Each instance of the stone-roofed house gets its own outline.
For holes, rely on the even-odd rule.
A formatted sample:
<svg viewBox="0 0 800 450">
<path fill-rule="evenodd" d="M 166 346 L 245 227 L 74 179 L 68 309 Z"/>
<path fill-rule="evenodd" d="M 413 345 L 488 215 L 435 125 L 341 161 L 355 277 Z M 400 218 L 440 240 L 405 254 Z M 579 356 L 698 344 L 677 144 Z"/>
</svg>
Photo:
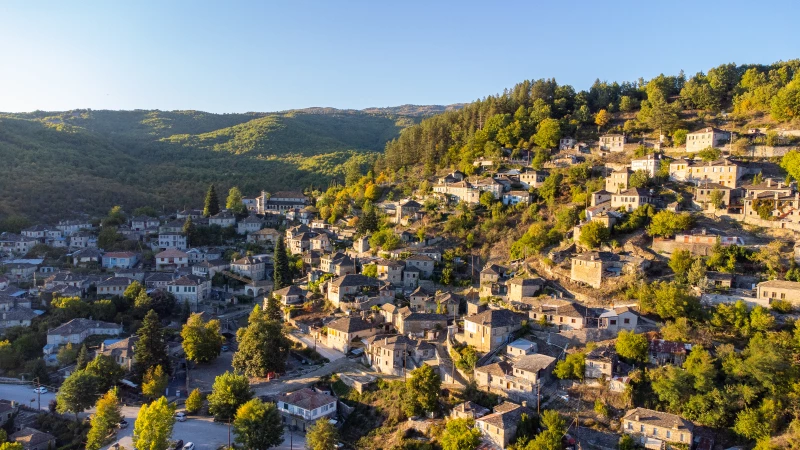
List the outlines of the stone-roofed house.
<svg viewBox="0 0 800 450">
<path fill-rule="evenodd" d="M 238 222 L 237 227 L 237 233 L 241 235 L 245 235 L 256 232 L 260 231 L 264 225 L 264 220 L 254 215 L 251 215 Z"/>
<path fill-rule="evenodd" d="M 89 335 L 98 335 L 119 336 L 122 332 L 122 325 L 118 324 L 100 321 L 81 318 L 77 318 L 70 321 L 55 328 L 48 330 L 47 335 L 47 344 L 53 348 L 69 342 L 73 344 L 81 344 Z"/>
<path fill-rule="evenodd" d="M 291 285 L 282 289 L 278 290 L 272 292 L 273 297 L 278 298 L 283 305 L 293 305 L 305 303 L 307 292 L 296 285 Z M 264 306 L 266 306 L 266 298 L 264 301 Z"/>
<path fill-rule="evenodd" d="M 188 248 L 187 241 L 187 236 L 182 233 L 170 232 L 166 232 L 162 233 L 159 233 L 158 240 L 158 245 L 159 249 L 164 250 L 176 249 L 177 250 L 184 250 Z"/>
<path fill-rule="evenodd" d="M 464 318 L 464 324 L 463 343 L 474 346 L 478 352 L 488 352 L 506 344 L 513 333 L 521 328 L 521 323 L 522 319 L 520 315 L 509 310 L 504 309 L 496 310 L 492 309 Z"/>
<path fill-rule="evenodd" d="M 127 288 L 134 280 L 127 277 L 118 277 L 114 276 L 96 284 L 98 295 L 122 296 Z"/>
<path fill-rule="evenodd" d="M 538 383 L 549 379 L 555 366 L 556 359 L 550 356 L 539 354 L 529 354 L 520 356 L 510 362 L 501 361 L 476 368 L 474 372 L 475 380 L 479 386 L 502 391 L 511 397 L 528 396 L 536 390 Z"/>
<path fill-rule="evenodd" d="M 394 219 L 394 223 L 400 224 L 401 223 L 405 224 L 418 218 L 418 213 L 423 208 L 421 204 L 413 200 L 410 200 L 405 202 L 398 205 Z"/>
<path fill-rule="evenodd" d="M 623 432 L 632 436 L 637 442 L 650 448 L 662 448 L 663 443 L 683 444 L 688 447 L 692 446 L 694 423 L 676 415 L 643 408 L 636 408 L 627 411 L 621 420 Z"/>
<path fill-rule="evenodd" d="M 236 222 L 236 218 L 235 215 L 227 211 L 222 211 L 208 218 L 209 225 L 217 225 L 224 228 L 229 227 L 235 226 Z"/>
<path fill-rule="evenodd" d="M 298 428 L 304 431 L 318 420 L 325 418 L 330 419 L 335 417 L 337 412 L 337 399 L 329 394 L 322 393 L 310 388 L 305 388 L 286 394 L 279 395 L 276 399 L 277 408 L 283 417 L 283 422 L 289 426 Z"/>
<path fill-rule="evenodd" d="M 30 326 L 33 318 L 37 317 L 37 314 L 33 310 L 28 307 L 20 306 L 13 306 L 6 309 L 0 309 L 0 331 L 11 327 L 22 326 L 26 327 Z"/>
<path fill-rule="evenodd" d="M 147 289 L 153 289 L 162 288 L 166 289 L 167 285 L 175 279 L 175 274 L 166 272 L 151 272 L 146 275 L 144 280 L 144 284 Z"/>
<path fill-rule="evenodd" d="M 573 330 L 582 329 L 588 326 L 588 321 L 595 316 L 583 304 L 568 301 L 552 300 L 547 300 L 542 304 L 532 307 L 528 314 L 530 319 L 537 322 L 544 320 L 563 330 Z"/>
<path fill-rule="evenodd" d="M 346 354 L 350 350 L 354 339 L 361 339 L 366 337 L 373 336 L 377 333 L 377 328 L 371 323 L 357 317 L 346 317 L 334 321 L 327 324 L 327 345 Z"/>
<path fill-rule="evenodd" d="M 493 413 L 479 418 L 475 420 L 476 427 L 481 431 L 483 435 L 501 448 L 506 448 L 511 441 L 515 438 L 517 427 L 523 414 L 533 417 L 535 412 L 526 407 L 509 402 L 504 402 L 494 408 Z"/>
<path fill-rule="evenodd" d="M 447 316 L 443 314 L 429 313 L 415 313 L 413 312 L 406 315 L 402 315 L 396 319 L 396 325 L 399 333 L 407 335 L 410 334 L 421 334 L 426 331 L 434 329 L 447 330 Z"/>
<path fill-rule="evenodd" d="M 377 335 L 365 339 L 367 361 L 377 372 L 399 376 L 403 375 L 404 370 L 409 371 L 421 366 L 425 360 L 436 358 L 436 350 L 434 345 L 428 342 L 417 340 L 401 335 Z"/>
<path fill-rule="evenodd" d="M 246 256 L 232 262 L 231 262 L 230 267 L 231 271 L 255 281 L 263 280 L 266 276 L 266 267 L 265 263 L 262 259 L 251 256 Z"/>
<path fill-rule="evenodd" d="M 145 231 L 149 229 L 156 229 L 159 227 L 160 223 L 159 219 L 146 216 L 138 216 L 130 219 L 130 224 L 131 230 L 136 231 Z"/>
<path fill-rule="evenodd" d="M 202 261 L 192 265 L 192 274 L 204 277 L 209 279 L 213 278 L 216 273 L 229 269 L 230 263 L 222 259 L 212 260 Z"/>
<path fill-rule="evenodd" d="M 272 228 L 264 228 L 248 233 L 247 238 L 247 243 L 262 243 L 267 242 L 273 244 L 275 244 L 277 240 L 281 236 L 279 232 Z"/>
<path fill-rule="evenodd" d="M 757 284 L 757 299 L 771 303 L 775 300 L 782 300 L 790 302 L 795 307 L 800 306 L 800 282 L 777 280 L 769 280 Z"/>
<path fill-rule="evenodd" d="M 95 264 L 100 265 L 103 257 L 103 252 L 96 248 L 86 247 L 88 248 L 82 248 L 69 255 L 72 259 L 73 265 L 83 267 Z"/>
<path fill-rule="evenodd" d="M 331 273 L 338 276 L 341 276 L 349 274 L 355 274 L 356 270 L 356 263 L 354 259 L 344 253 L 338 252 L 326 254 L 320 256 L 320 270 L 324 272 Z"/>
<path fill-rule="evenodd" d="M 14 433 L 8 436 L 9 442 L 15 442 L 21 444 L 24 450 L 48 450 L 56 448 L 56 438 L 51 434 L 40 431 L 30 427 L 26 427 L 21 430 Z"/>
<path fill-rule="evenodd" d="M 403 279 L 403 272 L 405 265 L 403 262 L 384 259 L 376 261 L 377 275 L 378 279 L 397 286 L 402 285 Z"/>
<path fill-rule="evenodd" d="M 406 268 L 410 268 L 412 267 L 417 268 L 420 272 L 421 277 L 428 278 L 432 275 L 435 264 L 435 260 L 428 256 L 420 254 L 412 254 L 406 258 L 405 261 Z"/>
<path fill-rule="evenodd" d="M 654 205 L 656 204 L 656 197 L 654 193 L 651 189 L 643 188 L 631 188 L 611 195 L 611 205 L 612 209 L 617 209 L 622 208 L 629 212 L 631 212 L 639 207 L 647 204 Z"/>
<path fill-rule="evenodd" d="M 523 297 L 533 297 L 542 291 L 545 283 L 544 279 L 538 277 L 534 278 L 529 278 L 515 277 L 507 282 L 508 288 L 508 299 L 512 301 L 522 301 Z"/>
<path fill-rule="evenodd" d="M 379 306 L 384 303 L 391 303 L 394 298 L 394 294 L 391 290 L 383 296 L 381 288 L 385 286 L 385 282 L 360 274 L 348 274 L 336 278 L 330 281 L 327 286 L 327 299 L 336 307 L 342 307 L 344 303 L 362 303 L 369 302 L 369 299 L 375 297 L 384 297 L 366 306 L 370 307 L 374 304 Z"/>
<path fill-rule="evenodd" d="M 480 273 L 480 284 L 498 282 L 505 278 L 506 274 L 508 270 L 506 267 L 500 266 L 496 264 L 490 264 L 485 267 Z"/>
<path fill-rule="evenodd" d="M 686 139 L 686 152 L 690 153 L 699 152 L 709 147 L 717 147 L 727 142 L 731 136 L 730 132 L 729 132 L 712 127 L 707 127 L 702 129 L 688 133 Z"/>
<path fill-rule="evenodd" d="M 138 336 L 133 336 L 116 341 L 107 345 L 103 342 L 97 353 L 111 357 L 114 361 L 128 371 L 132 370 L 134 359 L 134 355 L 135 345 L 138 340 Z"/>
<path fill-rule="evenodd" d="M 189 274 L 167 283 L 167 290 L 175 297 L 178 304 L 183 304 L 186 300 L 191 306 L 195 306 L 200 302 L 206 299 L 211 289 L 211 281 L 203 277 Z"/>
</svg>

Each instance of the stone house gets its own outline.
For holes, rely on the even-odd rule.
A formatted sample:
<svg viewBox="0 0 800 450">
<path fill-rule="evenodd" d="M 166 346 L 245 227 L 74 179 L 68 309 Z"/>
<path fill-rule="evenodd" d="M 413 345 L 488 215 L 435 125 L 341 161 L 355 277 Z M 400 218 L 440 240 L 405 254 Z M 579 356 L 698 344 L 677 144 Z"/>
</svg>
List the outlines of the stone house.
<svg viewBox="0 0 800 450">
<path fill-rule="evenodd" d="M 574 256 L 571 261 L 571 272 L 570 277 L 573 282 L 577 282 L 584 283 L 595 288 L 599 288 L 604 280 L 610 277 L 615 276 L 644 268 L 650 263 L 645 260 L 634 256 L 604 252 L 591 251 Z"/>
<path fill-rule="evenodd" d="M 318 420 L 323 419 L 327 420 L 335 417 L 337 413 L 337 398 L 328 394 L 319 392 L 310 388 L 304 388 L 293 392 L 279 395 L 276 399 L 276 405 L 283 419 L 283 423 L 290 427 L 297 428 L 305 431 Z"/>
<path fill-rule="evenodd" d="M 488 352 L 506 344 L 513 333 L 521 328 L 521 316 L 509 310 L 503 309 L 498 310 L 487 310 L 464 319 L 464 324 L 463 343 L 474 346 L 478 352 Z"/>
<path fill-rule="evenodd" d="M 398 205 L 394 219 L 394 223 L 398 224 L 403 223 L 407 223 L 412 220 L 416 219 L 418 213 L 423 206 L 414 200 L 410 200 L 405 202 Z"/>
<path fill-rule="evenodd" d="M 508 290 L 508 299 L 514 301 L 522 301 L 522 297 L 534 297 L 543 290 L 545 280 L 539 277 L 533 278 L 524 278 L 518 277 L 512 279 L 507 282 Z"/>
<path fill-rule="evenodd" d="M 110 357 L 118 364 L 128 371 L 132 370 L 134 361 L 134 355 L 135 345 L 138 340 L 138 336 L 133 336 L 113 342 L 107 345 L 102 342 L 100 348 L 97 352 L 98 354 L 102 354 Z"/>
<path fill-rule="evenodd" d="M 55 328 L 48 330 L 47 335 L 47 344 L 53 349 L 71 342 L 73 345 L 80 344 L 90 335 L 98 335 L 119 336 L 122 332 L 122 325 L 118 324 L 87 319 L 82 318 L 74 319 Z"/>
<path fill-rule="evenodd" d="M 471 401 L 468 401 L 457 405 L 452 409 L 450 414 L 452 418 L 461 418 L 474 420 L 482 417 L 490 413 L 490 410 Z"/>
<path fill-rule="evenodd" d="M 238 222 L 237 227 L 237 234 L 244 235 L 248 235 L 260 231 L 264 225 L 264 221 L 255 215 L 251 215 Z"/>
<path fill-rule="evenodd" d="M 236 222 L 236 218 L 235 215 L 227 211 L 222 211 L 215 215 L 208 218 L 209 225 L 217 225 L 223 228 L 235 226 Z"/>
<path fill-rule="evenodd" d="M 249 278 L 254 281 L 257 281 L 265 279 L 266 264 L 263 259 L 250 256 L 246 256 L 230 263 L 230 267 L 231 271 L 242 276 Z"/>
<path fill-rule="evenodd" d="M 699 152 L 709 147 L 717 147 L 730 140 L 731 136 L 730 132 L 711 127 L 707 127 L 687 134 L 686 143 L 686 152 L 690 153 Z"/>
<path fill-rule="evenodd" d="M 421 254 L 412 254 L 405 259 L 405 264 L 407 268 L 412 267 L 417 268 L 420 272 L 420 276 L 424 278 L 430 278 L 433 272 L 435 261 L 434 259 L 428 256 Z"/>
<path fill-rule="evenodd" d="M 191 306 L 195 306 L 200 302 L 206 299 L 211 289 L 211 281 L 205 278 L 195 275 L 185 275 L 167 284 L 167 291 L 174 295 L 178 303 L 183 304 L 186 300 Z"/>
<path fill-rule="evenodd" d="M 9 436 L 8 437 L 9 442 L 15 442 L 21 444 L 24 450 L 48 450 L 56 448 L 56 437 L 49 433 L 43 432 L 30 427 L 25 427 Z"/>
<path fill-rule="evenodd" d="M 641 170 L 646 172 L 651 178 L 654 178 L 661 168 L 662 160 L 661 155 L 648 154 L 648 155 L 642 158 L 636 158 L 631 161 L 631 170 L 634 172 Z"/>
<path fill-rule="evenodd" d="M 429 313 L 415 313 L 413 312 L 406 315 L 400 315 L 396 321 L 398 332 L 405 335 L 413 334 L 417 335 L 422 334 L 426 331 L 436 329 L 447 330 L 447 316 L 443 314 Z"/>
<path fill-rule="evenodd" d="M 346 317 L 331 322 L 326 326 L 327 330 L 327 342 L 329 346 L 346 354 L 351 348 L 353 341 L 357 339 L 361 339 L 376 335 L 379 330 L 373 324 L 357 317 Z"/>
<path fill-rule="evenodd" d="M 618 307 L 612 309 L 606 310 L 599 315 L 598 320 L 598 326 L 600 329 L 619 330 L 626 330 L 631 331 L 635 330 L 638 323 L 638 315 L 630 307 Z"/>
<path fill-rule="evenodd" d="M 280 300 L 283 305 L 295 305 L 304 303 L 306 298 L 307 292 L 296 285 L 292 285 L 285 288 L 278 290 L 272 292 L 272 296 Z M 266 307 L 266 298 L 264 301 L 264 307 Z"/>
<path fill-rule="evenodd" d="M 133 279 L 126 277 L 112 277 L 98 283 L 97 284 L 97 294 L 103 296 L 122 296 L 127 288 L 133 281 Z"/>
<path fill-rule="evenodd" d="M 421 366 L 425 360 L 434 359 L 436 355 L 435 346 L 428 342 L 411 339 L 402 335 L 377 335 L 366 339 L 366 355 L 368 363 L 380 373 L 402 376 L 405 371 L 409 371 Z"/>
<path fill-rule="evenodd" d="M 693 423 L 676 415 L 643 408 L 635 408 L 626 412 L 625 416 L 621 419 L 623 432 L 633 436 L 636 441 L 641 444 L 656 445 L 660 448 L 669 448 L 669 444 L 681 444 L 690 448 L 693 442 Z"/>
<path fill-rule="evenodd" d="M 800 282 L 787 281 L 781 280 L 769 280 L 757 284 L 757 298 L 771 302 L 775 300 L 782 300 L 790 302 L 795 307 L 800 306 Z"/>
<path fill-rule="evenodd" d="M 610 347 L 597 347 L 586 355 L 585 364 L 585 379 L 597 379 L 604 378 L 609 381 L 614 374 L 618 361 L 618 357 L 615 350 Z"/>
<path fill-rule="evenodd" d="M 378 279 L 389 283 L 398 286 L 403 284 L 403 272 L 405 265 L 403 262 L 383 259 L 376 262 L 377 272 Z"/>
<path fill-rule="evenodd" d="M 519 183 L 523 188 L 528 189 L 531 187 L 537 188 L 541 186 L 549 175 L 548 171 L 538 170 L 527 171 L 519 174 Z"/>
<path fill-rule="evenodd" d="M 160 223 L 159 219 L 146 216 L 137 216 L 139 217 L 134 217 L 130 220 L 130 224 L 131 230 L 136 231 L 145 231 L 149 229 L 156 229 L 159 227 Z"/>
<path fill-rule="evenodd" d="M 528 313 L 531 320 L 535 321 L 539 321 L 543 319 L 562 330 L 571 330 L 582 329 L 588 326 L 589 319 L 594 317 L 586 307 L 578 303 L 565 301 L 549 301 L 546 303 L 532 307 Z"/>
<path fill-rule="evenodd" d="M 536 343 L 535 343 L 523 338 L 519 338 L 512 342 L 507 345 L 506 350 L 506 354 L 511 357 L 515 358 L 531 354 L 537 352 L 537 347 Z"/>
<path fill-rule="evenodd" d="M 624 151 L 624 146 L 626 142 L 626 139 L 624 135 L 614 134 L 607 134 L 600 137 L 599 146 L 600 150 L 607 151 L 616 152 L 620 152 Z"/>
<path fill-rule="evenodd" d="M 504 402 L 494 408 L 492 414 L 486 415 L 475 420 L 475 425 L 486 438 L 501 448 L 506 448 L 511 441 L 515 438 L 518 425 L 523 414 L 527 414 L 530 417 L 535 417 L 535 412 L 526 407 L 509 402 Z"/>
<path fill-rule="evenodd" d="M 611 195 L 611 205 L 612 209 L 617 209 L 622 208 L 629 212 L 631 212 L 641 206 L 647 204 L 656 205 L 656 197 L 652 190 L 643 188 L 632 188 Z"/>
<path fill-rule="evenodd" d="M 268 243 L 275 244 L 276 240 L 280 238 L 280 233 L 272 228 L 264 228 L 248 233 L 247 238 L 247 243 Z"/>
<path fill-rule="evenodd" d="M 621 170 L 612 172 L 605 180 L 605 191 L 612 193 L 618 193 L 627 190 L 630 186 L 630 178 L 633 173 L 630 169 L 626 168 Z"/>
</svg>

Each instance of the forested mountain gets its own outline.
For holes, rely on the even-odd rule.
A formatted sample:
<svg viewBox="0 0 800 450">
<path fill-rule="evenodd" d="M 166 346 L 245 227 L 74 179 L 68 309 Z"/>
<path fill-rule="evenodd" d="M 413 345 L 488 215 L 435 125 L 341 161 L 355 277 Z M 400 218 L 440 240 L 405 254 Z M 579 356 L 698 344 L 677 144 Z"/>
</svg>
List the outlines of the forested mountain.
<svg viewBox="0 0 800 450">
<path fill-rule="evenodd" d="M 81 213 L 99 214 L 118 204 L 128 209 L 146 205 L 169 211 L 186 206 L 198 206 L 209 183 L 216 183 L 222 190 L 237 184 L 247 196 L 264 189 L 269 191 L 326 186 L 333 178 L 344 179 L 342 164 L 351 158 L 366 166 L 372 163 L 387 141 L 397 136 L 401 129 L 414 123 L 415 119 L 404 116 L 329 109 L 312 111 L 294 111 L 279 113 L 213 114 L 196 111 L 100 111 L 86 110 L 0 115 L 0 156 L 4 162 L 5 172 L 0 183 L 0 217 L 22 215 L 32 219 L 58 219 Z"/>
<path fill-rule="evenodd" d="M 443 167 L 458 167 L 463 171 L 470 172 L 475 158 L 497 156 L 502 147 L 514 149 L 554 148 L 561 136 L 569 135 L 581 139 L 595 138 L 599 132 L 624 132 L 638 137 L 658 130 L 669 137 L 678 129 L 692 129 L 724 119 L 734 119 L 737 125 L 744 126 L 749 123 L 770 124 L 800 119 L 800 59 L 769 65 L 747 65 L 725 64 L 687 78 L 683 73 L 667 76 L 662 74 L 648 81 L 642 79 L 621 83 L 596 80 L 589 90 L 578 92 L 570 85 L 560 85 L 553 79 L 527 80 L 502 93 L 473 102 L 460 109 L 450 111 L 425 119 L 418 125 L 404 130 L 398 138 L 387 144 L 384 157 L 379 163 L 379 168 L 395 169 L 422 163 L 428 173 Z"/>
</svg>

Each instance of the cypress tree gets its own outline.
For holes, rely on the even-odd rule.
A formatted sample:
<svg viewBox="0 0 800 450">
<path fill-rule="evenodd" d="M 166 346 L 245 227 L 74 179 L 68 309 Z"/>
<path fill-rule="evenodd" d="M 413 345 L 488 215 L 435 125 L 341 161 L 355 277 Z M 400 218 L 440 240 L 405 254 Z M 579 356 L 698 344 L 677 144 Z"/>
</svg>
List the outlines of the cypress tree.
<svg viewBox="0 0 800 450">
<path fill-rule="evenodd" d="M 214 184 L 211 184 L 206 194 L 203 215 L 206 217 L 212 216 L 218 214 L 220 210 L 219 204 L 219 200 L 216 192 Z"/>
<path fill-rule="evenodd" d="M 274 252 L 274 290 L 278 290 L 290 285 L 292 281 L 290 269 L 284 241 L 281 237 L 276 244 Z"/>
</svg>

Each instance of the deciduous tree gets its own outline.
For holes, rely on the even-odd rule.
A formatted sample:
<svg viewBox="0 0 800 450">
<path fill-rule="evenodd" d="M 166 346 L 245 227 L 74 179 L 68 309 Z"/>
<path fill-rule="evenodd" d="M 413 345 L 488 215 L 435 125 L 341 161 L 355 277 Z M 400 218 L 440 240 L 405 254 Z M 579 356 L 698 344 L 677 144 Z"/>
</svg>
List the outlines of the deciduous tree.
<svg viewBox="0 0 800 450">
<path fill-rule="evenodd" d="M 632 331 L 621 330 L 616 341 L 615 347 L 618 355 L 628 360 L 638 362 L 646 362 L 648 359 L 648 354 L 649 344 L 646 337 L 640 334 L 636 334 Z"/>
<path fill-rule="evenodd" d="M 412 371 L 406 383 L 406 402 L 405 409 L 408 415 L 414 415 L 436 411 L 438 404 L 438 399 L 441 388 L 441 379 L 437 373 L 428 365 L 424 365 Z"/>
<path fill-rule="evenodd" d="M 98 396 L 97 385 L 98 387 L 98 379 L 93 375 L 85 371 L 74 371 L 63 383 L 56 396 L 57 406 L 57 411 L 61 413 L 72 412 L 75 416 L 77 422 L 79 414 L 94 404 Z"/>
<path fill-rule="evenodd" d="M 233 425 L 237 443 L 241 444 L 244 448 L 256 450 L 265 450 L 280 445 L 283 440 L 283 424 L 279 411 L 274 403 L 265 403 L 256 398 L 249 401 L 238 408 Z"/>
<path fill-rule="evenodd" d="M 158 366 L 151 367 L 145 374 L 142 385 L 142 393 L 146 396 L 152 399 L 158 398 L 159 396 L 163 396 L 168 385 L 168 377 L 161 365 L 156 365 Z"/>
<path fill-rule="evenodd" d="M 283 372 L 291 343 L 286 336 L 281 323 L 270 319 L 257 305 L 250 316 L 248 326 L 239 329 L 237 333 L 238 349 L 233 358 L 232 365 L 235 370 L 248 376 L 264 377 L 273 372 Z"/>
<path fill-rule="evenodd" d="M 229 371 L 216 377 L 212 388 L 212 392 L 208 397 L 209 409 L 209 413 L 213 415 L 219 420 L 232 420 L 239 407 L 247 402 L 253 397 L 248 378 L 243 375 L 237 375 Z"/>
<path fill-rule="evenodd" d="M 339 435 L 337 429 L 327 420 L 318 420 L 307 430 L 306 441 L 306 447 L 310 450 L 336 450 L 339 439 Z"/>
<path fill-rule="evenodd" d="M 481 434 L 479 430 L 474 427 L 474 420 L 463 418 L 456 418 L 447 421 L 444 431 L 440 439 L 440 442 L 443 450 L 473 450 L 477 448 L 481 441 Z"/>
<path fill-rule="evenodd" d="M 113 388 L 99 398 L 95 406 L 96 411 L 91 419 L 91 428 L 87 435 L 87 439 L 86 446 L 87 450 L 99 450 L 111 432 L 115 430 L 122 418 L 121 413 L 121 407 L 117 389 Z"/>
<path fill-rule="evenodd" d="M 159 450 L 167 450 L 169 446 L 169 440 L 172 435 L 175 420 L 174 415 L 174 406 L 168 402 L 164 396 L 149 404 L 144 404 L 140 409 L 134 425 L 133 440 L 134 447 L 138 449 Z"/>
<path fill-rule="evenodd" d="M 224 339 L 220 332 L 220 324 L 218 320 L 212 320 L 204 322 L 200 314 L 193 314 L 182 328 L 181 335 L 183 340 L 182 345 L 187 358 L 188 359 L 195 362 L 208 362 L 213 360 L 220 354 Z"/>
</svg>

